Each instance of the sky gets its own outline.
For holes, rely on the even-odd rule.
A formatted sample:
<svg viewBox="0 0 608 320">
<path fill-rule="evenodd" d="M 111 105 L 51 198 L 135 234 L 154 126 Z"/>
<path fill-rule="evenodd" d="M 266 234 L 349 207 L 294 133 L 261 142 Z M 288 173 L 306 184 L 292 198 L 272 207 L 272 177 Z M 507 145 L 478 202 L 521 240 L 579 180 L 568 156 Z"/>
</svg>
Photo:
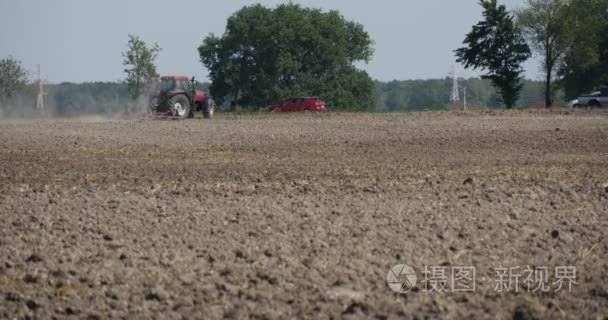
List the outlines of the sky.
<svg viewBox="0 0 608 320">
<path fill-rule="evenodd" d="M 36 65 L 41 64 L 43 77 L 52 83 L 64 82 L 119 81 L 124 78 L 122 54 L 126 49 L 129 34 L 133 34 L 150 43 L 157 42 L 162 49 L 156 61 L 160 74 L 183 74 L 207 81 L 207 71 L 199 60 L 197 48 L 208 33 L 223 34 L 228 17 L 243 6 L 259 3 L 272 7 L 287 1 L 271 0 L 250 1 L 234 0 L 29 0 L 0 0 L 0 58 L 11 56 L 21 61 L 23 66 L 35 77 Z M 465 35 L 481 18 L 481 11 L 477 0 L 293 0 L 303 6 L 338 10 L 348 19 L 361 23 L 374 41 L 375 54 L 371 62 L 361 66 L 375 79 L 384 81 L 395 80 L 441 78 L 446 77 L 455 61 L 453 50 L 460 47 Z M 538 59 L 534 58 L 525 64 L 527 79 L 540 79 Z M 510 9 L 521 8 L 526 0 L 498 0 Z M 459 75 L 465 77 L 479 76 L 479 72 L 456 67 Z"/>
</svg>

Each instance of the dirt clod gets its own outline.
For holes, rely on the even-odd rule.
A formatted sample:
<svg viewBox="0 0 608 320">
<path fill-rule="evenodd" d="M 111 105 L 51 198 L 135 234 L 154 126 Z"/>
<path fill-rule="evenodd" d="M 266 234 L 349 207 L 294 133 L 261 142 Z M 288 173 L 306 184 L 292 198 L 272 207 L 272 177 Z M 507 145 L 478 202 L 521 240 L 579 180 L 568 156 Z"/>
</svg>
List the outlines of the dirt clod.
<svg viewBox="0 0 608 320">
<path fill-rule="evenodd" d="M 30 284 L 35 283 L 38 281 L 38 276 L 34 274 L 30 273 L 28 273 L 23 277 L 23 281 Z"/>
<path fill-rule="evenodd" d="M 31 310 L 36 310 L 40 308 L 42 306 L 39 303 L 34 300 L 30 300 L 32 299 L 26 301 L 26 306 Z"/>
<path fill-rule="evenodd" d="M 17 292 L 11 291 L 10 291 L 5 294 L 5 298 L 7 301 L 16 302 L 20 302 L 23 298 L 21 294 Z"/>
<path fill-rule="evenodd" d="M 60 297 L 72 297 L 77 295 L 78 293 L 77 289 L 70 287 L 60 287 L 55 290 L 55 296 Z"/>
<path fill-rule="evenodd" d="M 31 255 L 25 260 L 28 263 L 35 263 L 42 262 L 44 260 L 39 254 L 35 254 L 35 253 Z"/>
<path fill-rule="evenodd" d="M 163 301 L 169 299 L 170 295 L 168 294 L 166 290 L 161 287 L 158 286 L 153 288 L 148 289 L 146 294 L 145 297 L 146 300 L 150 300 Z"/>
</svg>

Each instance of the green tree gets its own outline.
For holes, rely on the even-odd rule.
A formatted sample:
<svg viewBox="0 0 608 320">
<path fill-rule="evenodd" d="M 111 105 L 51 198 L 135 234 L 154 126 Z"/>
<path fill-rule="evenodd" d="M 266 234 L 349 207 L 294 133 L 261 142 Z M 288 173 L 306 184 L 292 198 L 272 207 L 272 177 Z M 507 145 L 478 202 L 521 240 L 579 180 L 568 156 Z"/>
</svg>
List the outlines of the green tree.
<svg viewBox="0 0 608 320">
<path fill-rule="evenodd" d="M 138 99 L 143 93 L 146 87 L 157 80 L 159 76 L 154 61 L 161 49 L 156 42 L 150 46 L 149 46 L 137 36 L 129 35 L 128 47 L 127 51 L 122 54 L 124 59 L 123 64 L 125 67 L 124 71 L 126 74 L 125 82 L 128 86 L 130 95 L 133 100 Z"/>
<path fill-rule="evenodd" d="M 601 85 L 605 85 L 608 81 L 608 39 L 608 0 L 571 0 L 566 8 L 566 15 L 568 19 L 568 28 L 571 35 L 571 47 L 565 53 L 558 70 L 558 75 L 565 94 L 568 99 L 572 99 L 583 93 L 591 91 Z"/>
<path fill-rule="evenodd" d="M 571 27 L 568 22 L 570 21 L 567 9 L 568 0 L 527 0 L 527 7 L 516 12 L 517 22 L 521 27 L 526 38 L 533 48 L 542 59 L 542 69 L 545 74 L 545 107 L 551 107 L 553 103 L 552 86 L 552 82 L 557 68 L 572 43 L 572 36 Z"/>
<path fill-rule="evenodd" d="M 7 58 L 0 59 L 0 109 L 5 108 L 8 102 L 25 89 L 27 82 L 27 72 L 22 66 L 20 61 L 10 56 Z"/>
<path fill-rule="evenodd" d="M 362 25 L 347 20 L 337 11 L 324 12 L 317 9 L 304 8 L 296 4 L 281 4 L 272 10 L 261 5 L 246 6 L 235 13 L 228 19 L 225 33 L 220 37 L 212 34 L 206 37 L 198 50 L 203 64 L 208 69 L 212 84 L 210 88 L 214 99 L 220 103 L 227 101 L 237 104 L 259 106 L 293 95 L 311 95 L 320 96 L 330 107 L 364 109 L 373 103 L 374 85 L 367 73 L 354 67 L 357 62 L 369 62 L 373 54 L 372 41 Z"/>
<path fill-rule="evenodd" d="M 471 32 L 467 34 L 463 44 L 466 46 L 455 50 L 458 62 L 464 63 L 465 68 L 481 69 L 487 72 L 481 78 L 489 79 L 500 94 L 503 102 L 507 108 L 512 108 L 517 101 L 522 87 L 521 83 L 523 70 L 522 65 L 531 55 L 530 49 L 524 39 L 520 29 L 515 25 L 513 17 L 509 13 L 504 5 L 498 5 L 496 0 L 481 0 L 480 4 L 483 9 L 484 20 L 473 26 Z"/>
</svg>

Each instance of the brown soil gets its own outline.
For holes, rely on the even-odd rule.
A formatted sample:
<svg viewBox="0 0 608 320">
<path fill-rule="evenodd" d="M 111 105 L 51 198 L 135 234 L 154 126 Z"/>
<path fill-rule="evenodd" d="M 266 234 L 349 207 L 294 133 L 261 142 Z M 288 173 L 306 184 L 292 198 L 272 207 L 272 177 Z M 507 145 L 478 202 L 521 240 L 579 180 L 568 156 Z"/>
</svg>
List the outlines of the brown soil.
<svg viewBox="0 0 608 320">
<path fill-rule="evenodd" d="M 0 318 L 197 318 L 320 319 L 353 318 L 499 318 L 503 319 L 582 318 L 601 319 L 608 315 L 608 112 L 558 110 L 549 112 L 472 112 L 466 113 L 217 115 L 216 119 L 177 121 L 77 119 L 65 120 L 0 121 Z M 577 267 L 577 277 L 572 292 L 496 292 L 496 267 Z M 476 267 L 476 293 L 425 292 L 422 272 L 425 266 Z M 390 268 L 403 262 L 417 269 L 418 287 L 412 292 L 401 295 L 390 290 L 386 280 Z"/>
</svg>

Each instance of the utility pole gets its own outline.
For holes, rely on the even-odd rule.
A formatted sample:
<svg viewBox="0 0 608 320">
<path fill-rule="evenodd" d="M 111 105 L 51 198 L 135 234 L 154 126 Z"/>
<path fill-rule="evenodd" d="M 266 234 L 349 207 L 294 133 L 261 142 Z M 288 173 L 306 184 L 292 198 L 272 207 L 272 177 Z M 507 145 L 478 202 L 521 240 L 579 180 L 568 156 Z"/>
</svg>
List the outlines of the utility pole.
<svg viewBox="0 0 608 320">
<path fill-rule="evenodd" d="M 452 79 L 453 84 L 452 85 L 452 89 L 450 97 L 450 104 L 454 105 L 458 102 L 460 101 L 459 87 L 458 82 L 458 78 L 455 65 L 452 65 L 452 70 L 449 74 L 449 75 Z"/>
<path fill-rule="evenodd" d="M 464 95 L 463 99 L 464 105 L 463 103 L 464 111 L 468 110 L 467 109 L 467 94 L 466 87 L 463 87 L 463 97 Z"/>
<path fill-rule="evenodd" d="M 41 72 L 41 66 L 38 64 L 37 68 L 38 74 L 39 92 L 38 90 L 36 109 L 39 113 L 44 113 L 44 96 L 46 93 L 44 92 L 43 83 Z"/>
</svg>

